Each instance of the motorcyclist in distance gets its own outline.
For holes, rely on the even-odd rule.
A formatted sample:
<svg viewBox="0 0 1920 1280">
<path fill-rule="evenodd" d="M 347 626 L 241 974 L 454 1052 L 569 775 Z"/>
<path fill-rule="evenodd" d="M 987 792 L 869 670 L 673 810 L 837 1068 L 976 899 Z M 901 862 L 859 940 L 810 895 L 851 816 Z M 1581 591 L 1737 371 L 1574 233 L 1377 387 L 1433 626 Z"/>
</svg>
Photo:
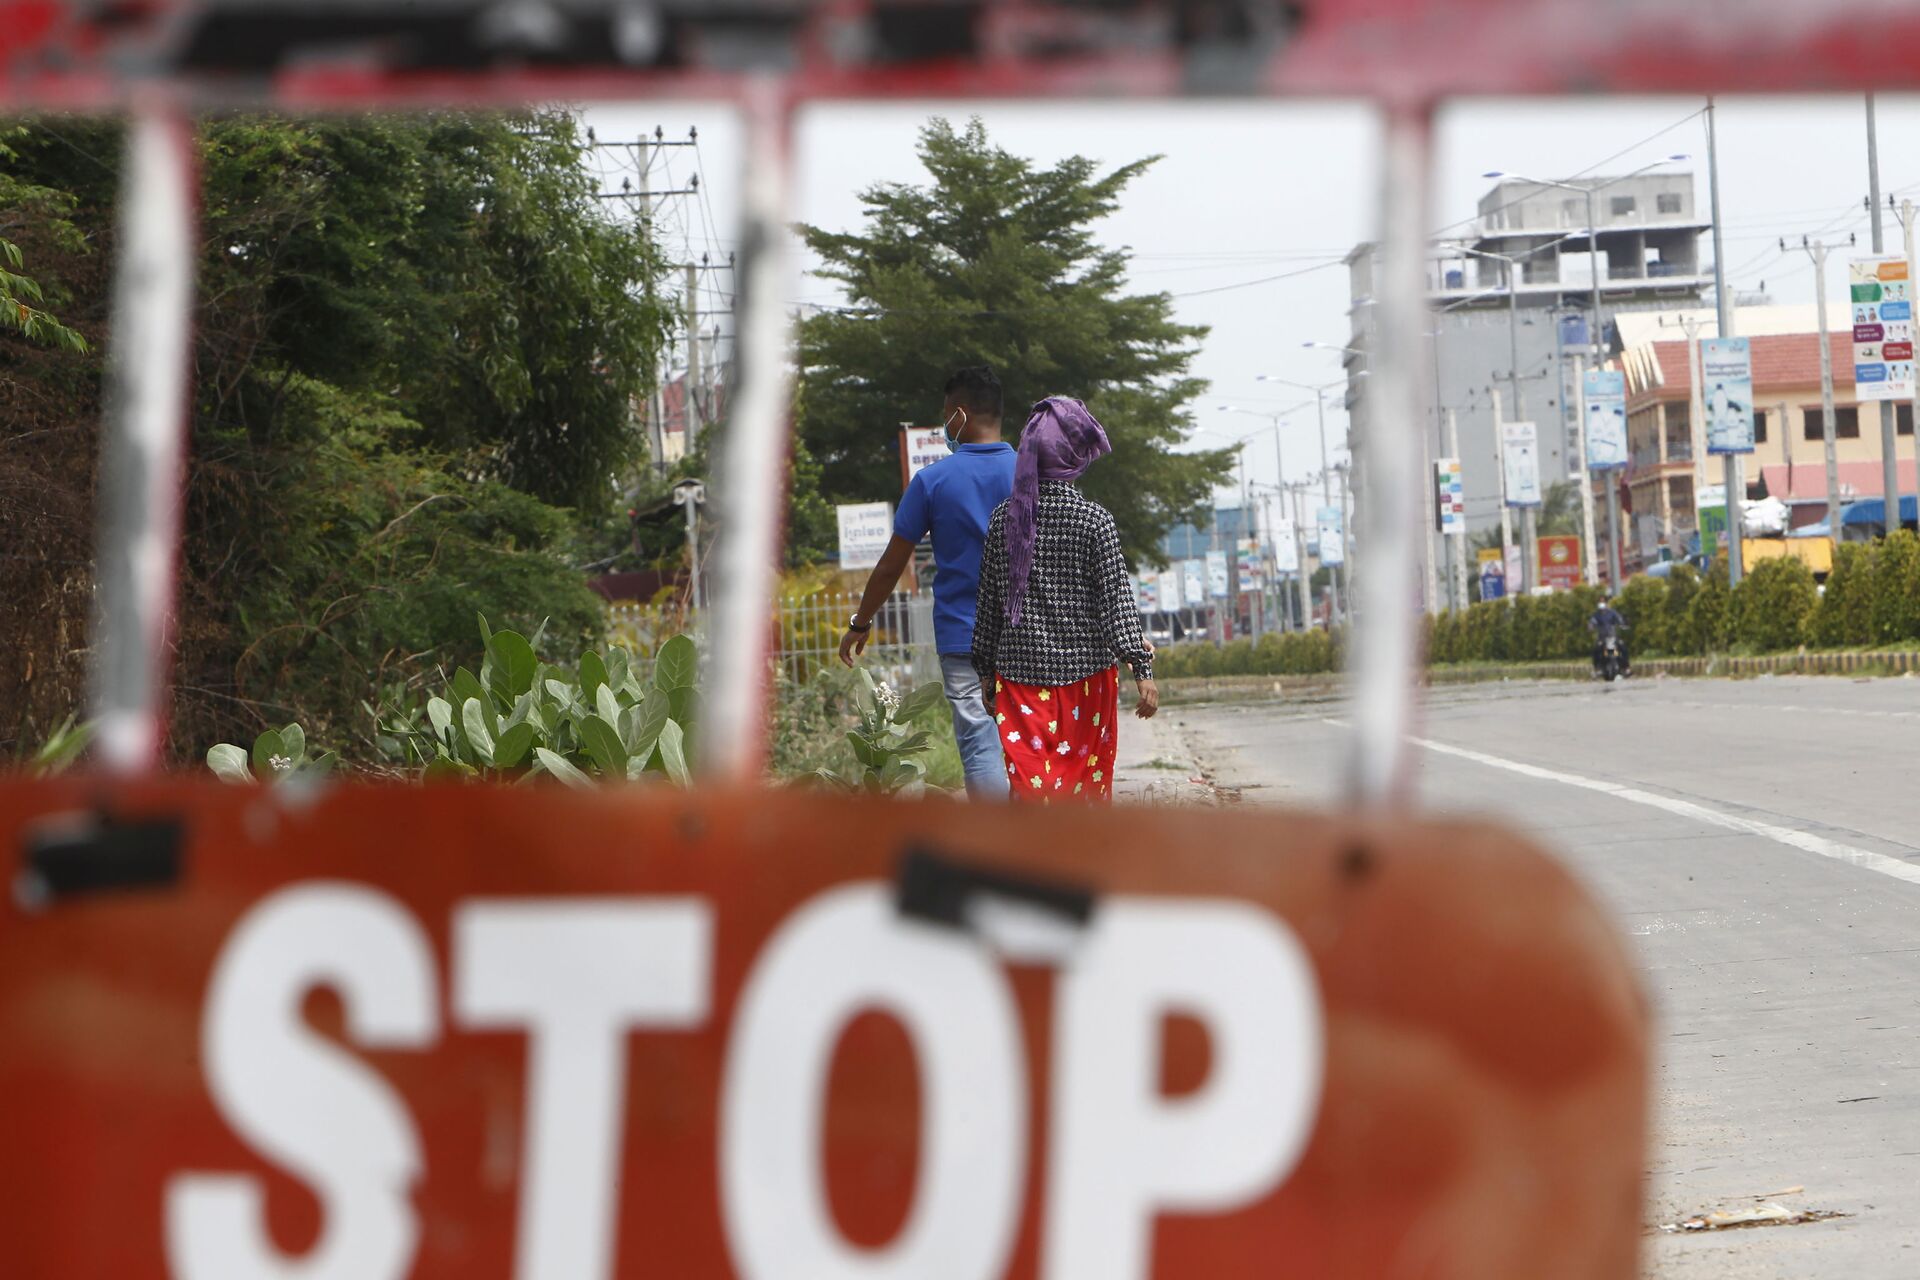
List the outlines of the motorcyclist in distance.
<svg viewBox="0 0 1920 1280">
<path fill-rule="evenodd" d="M 1620 672 L 1623 676 L 1629 674 L 1629 657 L 1623 632 L 1628 628 L 1625 619 L 1614 607 L 1610 598 L 1603 598 L 1588 622 L 1590 630 L 1594 632 L 1595 641 L 1592 656 L 1594 668 L 1597 672 L 1602 664 L 1603 650 L 1606 640 L 1613 639 L 1617 642 L 1620 665 Z"/>
</svg>

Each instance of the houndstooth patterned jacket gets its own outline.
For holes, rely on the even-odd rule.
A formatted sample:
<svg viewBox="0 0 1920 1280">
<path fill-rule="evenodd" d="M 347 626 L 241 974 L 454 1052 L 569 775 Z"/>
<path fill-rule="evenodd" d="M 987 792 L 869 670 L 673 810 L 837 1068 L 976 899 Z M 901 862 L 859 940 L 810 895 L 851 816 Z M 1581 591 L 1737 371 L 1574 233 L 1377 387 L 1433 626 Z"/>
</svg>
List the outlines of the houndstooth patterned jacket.
<svg viewBox="0 0 1920 1280">
<path fill-rule="evenodd" d="M 1034 557 L 1018 626 L 1006 622 L 1009 563 L 1005 534 L 1008 504 L 1003 501 L 990 518 L 981 563 L 971 661 L 988 690 L 995 674 L 1019 683 L 1056 687 L 1079 681 L 1124 660 L 1138 680 L 1151 679 L 1151 662 L 1113 516 L 1066 481 L 1042 481 L 1036 506 Z"/>
</svg>

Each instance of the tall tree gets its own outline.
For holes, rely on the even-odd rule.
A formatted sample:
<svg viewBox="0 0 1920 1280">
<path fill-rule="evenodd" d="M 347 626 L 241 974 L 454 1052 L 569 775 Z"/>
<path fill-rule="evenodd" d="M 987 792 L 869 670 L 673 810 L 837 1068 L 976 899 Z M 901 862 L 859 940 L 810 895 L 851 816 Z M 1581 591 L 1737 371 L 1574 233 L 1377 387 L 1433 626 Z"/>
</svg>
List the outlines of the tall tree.
<svg viewBox="0 0 1920 1280">
<path fill-rule="evenodd" d="M 882 183 L 863 192 L 864 224 L 854 232 L 802 226 L 804 241 L 824 262 L 818 274 L 843 286 L 850 305 L 803 318 L 800 335 L 802 442 L 821 469 L 823 491 L 835 501 L 879 500 L 898 492 L 897 434 L 900 423 L 933 421 L 945 378 L 959 365 L 991 363 L 1006 387 L 1009 428 L 1017 431 L 1029 404 L 1053 393 L 1083 398 L 1110 433 L 1115 453 L 1088 472 L 1083 488 L 1113 511 L 1131 558 L 1150 562 L 1167 528 L 1205 507 L 1213 488 L 1230 477 L 1231 451 L 1174 452 L 1192 428 L 1182 407 L 1204 389 L 1189 367 L 1205 328 L 1176 323 L 1168 295 L 1125 292 L 1126 252 L 1099 247 L 1091 226 L 1116 208 L 1127 185 L 1155 161 L 1151 157 L 1102 173 L 1092 160 L 1074 156 L 1046 169 L 993 145 L 977 118 L 962 131 L 937 118 L 922 129 L 918 151 L 928 184 Z"/>
</svg>

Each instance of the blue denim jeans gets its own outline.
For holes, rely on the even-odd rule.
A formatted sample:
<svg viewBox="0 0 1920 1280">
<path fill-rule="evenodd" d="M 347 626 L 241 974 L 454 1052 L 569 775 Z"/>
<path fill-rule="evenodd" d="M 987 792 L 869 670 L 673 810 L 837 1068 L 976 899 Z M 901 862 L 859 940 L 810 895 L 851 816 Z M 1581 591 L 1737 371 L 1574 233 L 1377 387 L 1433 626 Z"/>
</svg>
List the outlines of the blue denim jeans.
<svg viewBox="0 0 1920 1280">
<path fill-rule="evenodd" d="M 970 654 L 940 654 L 944 691 L 951 705 L 954 727 L 969 793 L 975 799 L 1005 799 L 1009 789 L 1005 760 L 1000 746 L 997 726 L 983 699 L 979 678 L 972 665 Z"/>
</svg>

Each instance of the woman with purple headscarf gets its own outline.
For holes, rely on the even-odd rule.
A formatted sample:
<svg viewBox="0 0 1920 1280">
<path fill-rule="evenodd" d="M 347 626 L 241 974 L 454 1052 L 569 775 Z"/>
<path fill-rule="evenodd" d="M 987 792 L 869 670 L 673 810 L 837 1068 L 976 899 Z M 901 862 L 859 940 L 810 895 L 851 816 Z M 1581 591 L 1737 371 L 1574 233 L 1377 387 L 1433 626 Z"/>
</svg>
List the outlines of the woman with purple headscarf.
<svg viewBox="0 0 1920 1280">
<path fill-rule="evenodd" d="M 1118 662 L 1125 661 L 1138 684 L 1140 718 L 1152 717 L 1158 705 L 1151 660 L 1113 516 L 1072 484 L 1094 461 L 1112 450 L 1105 431 L 1079 400 L 1052 396 L 1036 405 L 1020 439 L 1012 496 L 995 510 L 988 527 L 980 571 L 972 658 L 999 729 L 1015 800 L 1109 800 L 1117 737 Z"/>
</svg>

